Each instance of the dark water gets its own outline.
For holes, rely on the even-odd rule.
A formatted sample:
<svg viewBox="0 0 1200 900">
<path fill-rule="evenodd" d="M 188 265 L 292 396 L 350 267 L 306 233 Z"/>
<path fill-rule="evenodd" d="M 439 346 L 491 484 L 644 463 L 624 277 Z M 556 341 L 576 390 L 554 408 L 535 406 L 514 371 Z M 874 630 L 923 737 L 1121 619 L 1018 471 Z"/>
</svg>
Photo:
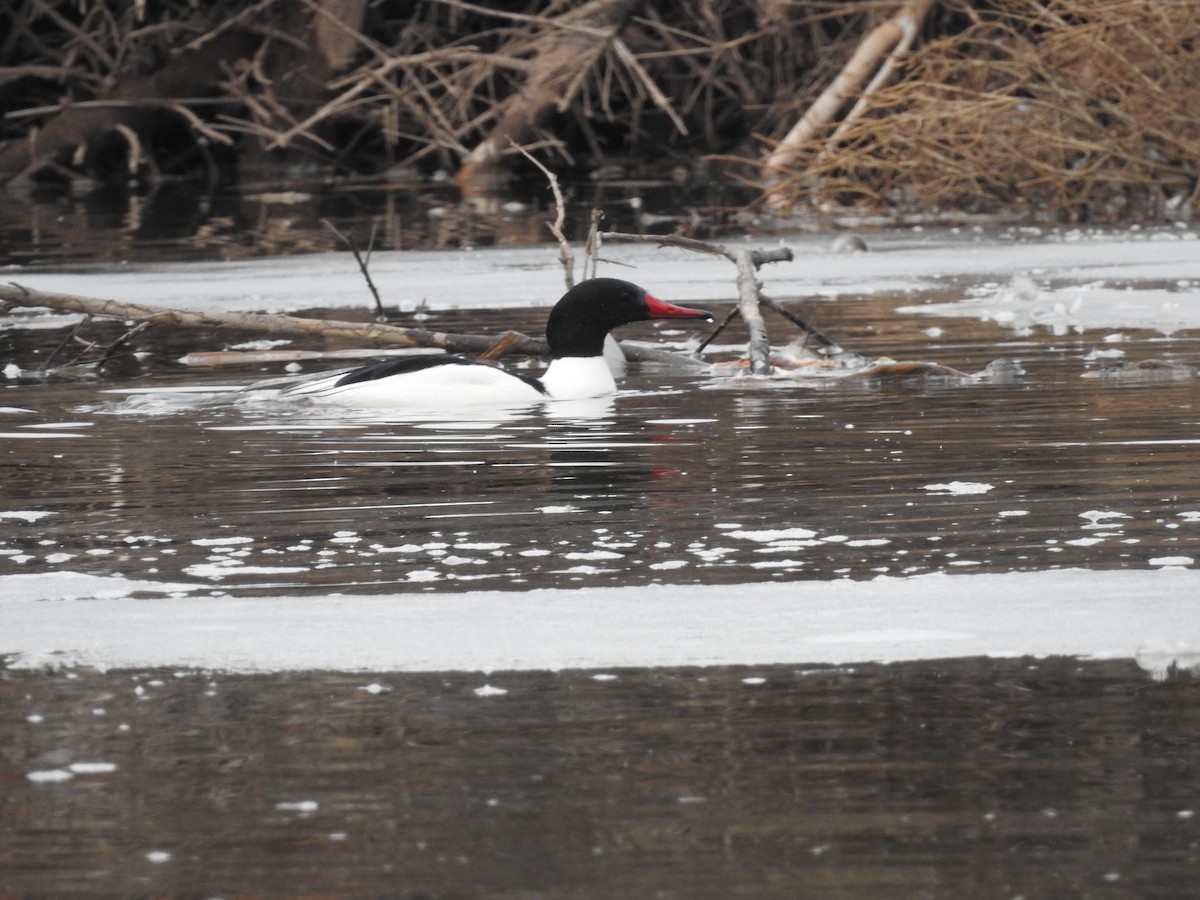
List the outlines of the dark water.
<svg viewBox="0 0 1200 900">
<path fill-rule="evenodd" d="M 1025 660 L 978 660 L 805 670 L 789 667 L 572 672 L 355 676 L 331 673 L 249 676 L 168 671 L 0 673 L 0 774 L 0 891 L 6 897 L 579 897 L 747 898 L 1190 897 L 1200 876 L 1200 692 L 1192 678 L 1147 683 L 1132 663 Z M 70 781 L 38 784 L 24 775 L 75 764 L 79 770 Z M 484 681 L 508 693 L 479 696 Z"/>
<path fill-rule="evenodd" d="M 546 223 L 555 219 L 554 198 L 544 180 L 513 184 L 504 196 L 463 199 L 451 182 L 395 185 L 306 182 L 246 185 L 211 195 L 172 185 L 145 196 L 104 189 L 77 193 L 45 188 L 25 194 L 7 190 L 0 206 L 0 265 L 56 265 L 78 263 L 165 260 L 226 260 L 347 249 L 343 235 L 361 249 L 400 250 L 525 245 L 553 240 Z M 683 187 L 661 181 L 582 182 L 564 185 L 566 233 L 579 242 L 588 232 L 593 208 L 603 209 L 609 230 L 667 233 L 680 229 L 703 239 L 728 226 L 738 207 L 753 197 L 752 192 L 706 181 Z"/>
<path fill-rule="evenodd" d="M 991 659 L 811 670 L 788 667 L 630 670 L 626 672 L 234 675 L 187 672 L 0 671 L 0 896 L 613 897 L 1187 897 L 1197 884 L 1200 692 L 1190 677 L 1154 682 L 1131 662 Z M 1020 337 L 978 322 L 940 321 L 941 336 L 926 336 L 930 320 L 892 314 L 905 297 L 812 306 L 820 327 L 864 355 L 930 360 L 974 372 L 996 357 L 1018 359 L 1027 374 L 1004 385 L 928 379 L 818 386 L 742 384 L 636 366 L 610 405 L 451 422 L 331 411 L 265 401 L 131 391 L 248 382 L 280 369 L 183 370 L 174 358 L 239 340 L 239 335 L 154 337 L 140 371 L 104 381 L 5 384 L 0 393 L 0 510 L 28 514 L 0 519 L 0 574 L 84 571 L 205 584 L 214 591 L 324 593 L 651 583 L 751 585 L 768 581 L 950 571 L 1156 567 L 1165 559 L 1200 558 L 1200 398 L 1195 381 L 1085 379 L 1099 334 Z M 1126 358 L 1200 363 L 1196 336 L 1129 332 Z M 62 333 L 2 331 L 4 356 L 33 369 Z M 478 331 L 502 322 L 535 331 L 540 313 L 471 314 Z M 83 763 L 67 782 L 41 782 L 27 776 Z M 958 483 L 992 486 L 977 494 L 929 487 Z"/>
<path fill-rule="evenodd" d="M 824 310 L 823 322 L 856 350 L 927 359 L 975 372 L 998 355 L 1018 359 L 1027 374 L 1006 385 L 934 378 L 819 386 L 741 383 L 638 367 L 612 402 L 446 420 L 336 410 L 222 394 L 128 393 L 183 384 L 248 382 L 281 369 L 182 372 L 164 360 L 187 349 L 174 345 L 140 377 L 119 381 L 12 386 L 0 394 L 0 488 L 6 510 L 38 513 L 31 521 L 9 518 L 0 537 L 0 567 L 9 572 L 71 570 L 293 591 L 554 587 L 662 582 L 680 584 L 910 574 L 949 570 L 1004 571 L 1061 567 L 1146 568 L 1161 557 L 1196 556 L 1200 547 L 1200 394 L 1195 380 L 1138 382 L 1082 378 L 1095 343 L 1085 336 L 1010 339 L 977 323 L 950 323 L 934 346 L 919 330 L 927 323 L 896 317 L 876 302 Z M 1144 336 L 1128 344 L 1129 354 L 1196 363 L 1200 346 L 1192 336 Z M 8 333 L 25 359 L 58 336 Z M 869 322 L 889 322 L 886 333 L 871 333 Z"/>
</svg>

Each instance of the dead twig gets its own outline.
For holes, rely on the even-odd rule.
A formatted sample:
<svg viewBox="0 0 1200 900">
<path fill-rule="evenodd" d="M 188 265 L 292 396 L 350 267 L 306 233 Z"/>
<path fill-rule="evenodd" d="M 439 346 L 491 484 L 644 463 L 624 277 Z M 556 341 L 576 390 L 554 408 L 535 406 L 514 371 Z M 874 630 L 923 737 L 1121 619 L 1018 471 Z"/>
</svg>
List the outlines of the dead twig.
<svg viewBox="0 0 1200 900">
<path fill-rule="evenodd" d="M 547 179 L 555 200 L 556 215 L 555 220 L 546 224 L 558 243 L 560 252 L 559 257 L 564 273 L 566 287 L 569 291 L 574 285 L 574 260 L 572 251 L 564 232 L 565 214 L 565 203 L 556 175 L 524 148 L 514 142 L 513 146 L 540 170 Z"/>
<path fill-rule="evenodd" d="M 383 307 L 380 295 L 370 275 L 367 260 L 363 258 L 351 237 L 344 235 L 326 218 L 322 218 L 321 221 L 331 232 L 348 246 L 352 253 L 374 298 L 377 321 L 382 322 L 386 321 L 387 317 Z M 375 230 L 373 226 L 368 246 L 368 259 L 374 243 Z"/>
</svg>

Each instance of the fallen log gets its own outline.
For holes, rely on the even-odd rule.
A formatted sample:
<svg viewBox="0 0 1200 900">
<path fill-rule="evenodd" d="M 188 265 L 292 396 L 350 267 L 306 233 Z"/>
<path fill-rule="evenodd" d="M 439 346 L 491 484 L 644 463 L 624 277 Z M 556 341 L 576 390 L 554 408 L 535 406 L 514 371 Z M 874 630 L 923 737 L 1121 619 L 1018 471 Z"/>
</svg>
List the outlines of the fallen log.
<svg viewBox="0 0 1200 900">
<path fill-rule="evenodd" d="M 352 340 L 381 346 L 418 347 L 433 347 L 455 352 L 483 353 L 494 345 L 495 336 L 448 333 L 381 324 L 317 319 L 274 314 L 200 312 L 180 309 L 149 307 L 117 301 L 38 291 L 11 284 L 0 286 L 0 302 L 27 308 L 46 308 L 176 327 L 206 327 L 227 328 L 275 334 L 303 335 Z M 511 351 L 543 356 L 549 352 L 544 341 L 522 336 L 523 340 L 511 347 Z"/>
<path fill-rule="evenodd" d="M 549 348 L 544 340 L 511 331 L 500 336 L 444 332 L 382 324 L 306 318 L 275 314 L 201 312 L 189 310 L 151 307 L 111 300 L 37 291 L 12 283 L 0 286 L 0 303 L 12 307 L 39 308 L 174 327 L 220 328 L 349 340 L 381 347 L 435 348 L 458 353 L 485 354 L 490 358 L 515 353 L 532 356 L 549 356 Z M 634 344 L 622 344 L 627 359 L 642 362 L 677 362 L 685 357 L 668 351 Z M 253 354 L 248 354 L 245 361 L 254 362 Z"/>
</svg>

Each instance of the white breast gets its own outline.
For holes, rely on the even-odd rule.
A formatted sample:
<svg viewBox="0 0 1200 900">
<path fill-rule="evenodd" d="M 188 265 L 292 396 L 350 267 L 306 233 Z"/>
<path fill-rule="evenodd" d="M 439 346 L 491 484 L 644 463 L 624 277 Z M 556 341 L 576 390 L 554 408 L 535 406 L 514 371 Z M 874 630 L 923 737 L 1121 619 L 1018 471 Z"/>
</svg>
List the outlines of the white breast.
<svg viewBox="0 0 1200 900">
<path fill-rule="evenodd" d="M 570 400 L 597 397 L 615 393 L 616 384 L 608 364 L 603 357 L 564 357 L 552 361 L 540 380 L 546 388 L 550 398 L 556 400 Z"/>
</svg>

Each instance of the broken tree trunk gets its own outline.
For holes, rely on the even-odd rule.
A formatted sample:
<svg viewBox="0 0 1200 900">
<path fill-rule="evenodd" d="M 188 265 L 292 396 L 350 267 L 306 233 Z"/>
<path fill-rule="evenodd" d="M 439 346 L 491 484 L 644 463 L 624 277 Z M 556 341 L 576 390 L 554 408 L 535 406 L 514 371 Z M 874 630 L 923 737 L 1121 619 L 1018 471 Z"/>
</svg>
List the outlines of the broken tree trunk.
<svg viewBox="0 0 1200 900">
<path fill-rule="evenodd" d="M 487 192 L 495 184 L 500 158 L 514 146 L 528 142 L 537 127 L 556 109 L 565 110 L 585 81 L 583 76 L 604 52 L 620 30 L 633 7 L 632 0 L 592 0 L 582 6 L 552 18 L 542 19 L 547 28 L 537 40 L 528 78 L 523 87 L 506 101 L 490 134 L 469 153 L 455 176 L 460 188 L 468 195 Z"/>
<path fill-rule="evenodd" d="M 865 98 L 889 80 L 899 57 L 910 48 L 924 19 L 937 0 L 905 0 L 899 12 L 875 28 L 860 44 L 839 73 L 780 142 L 765 157 L 762 167 L 769 186 L 780 181 L 795 164 L 822 127 L 831 123 L 849 100 L 858 95 L 858 100 L 843 120 L 843 126 L 861 116 L 866 108 Z M 830 144 L 834 143 L 843 131 L 840 127 L 829 139 Z"/>
</svg>

